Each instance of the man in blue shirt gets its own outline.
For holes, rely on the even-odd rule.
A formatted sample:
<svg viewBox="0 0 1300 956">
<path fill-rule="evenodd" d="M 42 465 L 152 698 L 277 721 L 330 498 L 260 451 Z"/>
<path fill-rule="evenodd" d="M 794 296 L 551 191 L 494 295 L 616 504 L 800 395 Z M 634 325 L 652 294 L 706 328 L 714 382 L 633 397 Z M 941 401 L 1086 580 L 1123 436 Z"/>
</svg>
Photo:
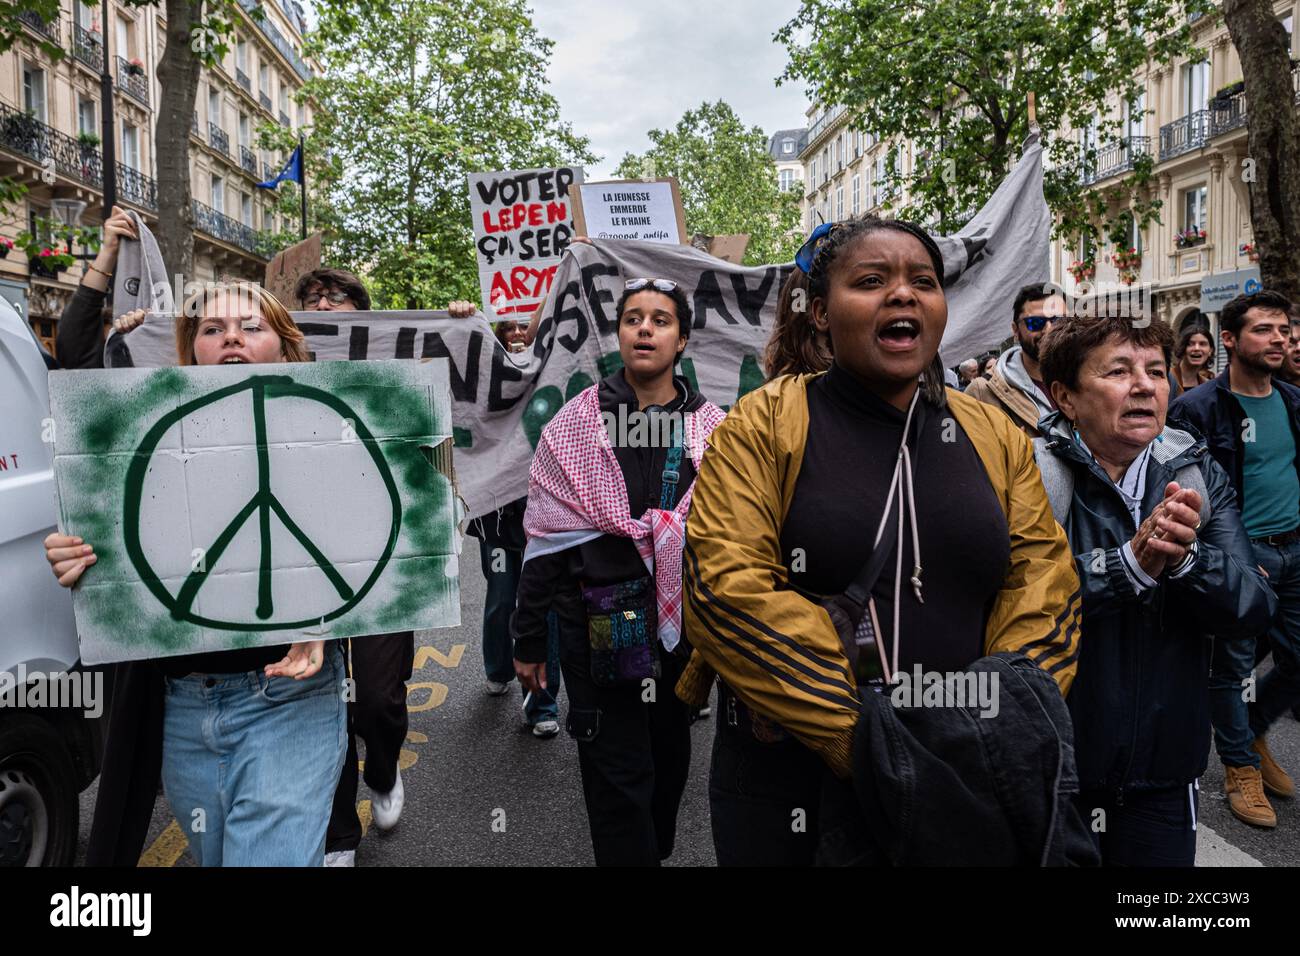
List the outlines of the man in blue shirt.
<svg viewBox="0 0 1300 956">
<path fill-rule="evenodd" d="M 1294 796 L 1294 782 L 1272 757 L 1264 737 L 1273 722 L 1300 701 L 1300 462 L 1296 459 L 1300 433 L 1300 389 L 1273 377 L 1284 364 L 1290 336 L 1290 301 L 1279 293 L 1266 290 L 1237 297 L 1225 305 L 1220 317 L 1221 339 L 1230 356 L 1229 368 L 1217 378 L 1185 393 L 1170 405 L 1169 417 L 1189 424 L 1205 436 L 1211 453 L 1233 480 L 1246 531 L 1251 538 L 1256 560 L 1279 598 L 1278 612 L 1268 633 L 1253 640 L 1216 638 L 1210 679 L 1211 711 L 1216 747 L 1225 767 L 1225 787 L 1232 813 L 1245 822 L 1262 827 L 1275 827 L 1277 819 L 1264 791 L 1283 797 Z M 1254 674 L 1257 642 L 1266 640 L 1273 656 L 1273 669 L 1257 683 Z"/>
</svg>

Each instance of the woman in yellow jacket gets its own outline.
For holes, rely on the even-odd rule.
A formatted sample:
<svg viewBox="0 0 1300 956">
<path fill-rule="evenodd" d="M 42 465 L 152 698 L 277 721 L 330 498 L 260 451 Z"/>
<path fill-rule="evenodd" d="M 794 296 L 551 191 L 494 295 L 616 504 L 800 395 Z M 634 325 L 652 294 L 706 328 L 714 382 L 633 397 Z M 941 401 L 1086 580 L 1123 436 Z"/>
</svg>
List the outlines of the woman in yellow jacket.
<svg viewBox="0 0 1300 956">
<path fill-rule="evenodd" d="M 809 276 L 813 325 L 830 336 L 835 362 L 825 374 L 782 376 L 744 397 L 714 432 L 696 484 L 684 559 L 686 629 L 697 652 L 678 689 L 687 700 L 701 700 L 715 671 L 721 687 L 710 787 L 714 840 L 720 864 L 808 864 L 814 859 L 821 788 L 828 771 L 846 779 L 860 694 L 882 689 L 895 673 L 960 672 L 984 655 L 1000 651 L 1025 652 L 1067 691 L 1078 657 L 1080 595 L 1074 563 L 1064 534 L 1053 518 L 1028 441 L 1004 415 L 943 386 L 937 355 L 947 318 L 941 253 L 928 235 L 910 223 L 868 218 L 818 228 L 796 260 Z M 839 598 L 857 579 L 871 596 L 860 616 Z"/>
</svg>

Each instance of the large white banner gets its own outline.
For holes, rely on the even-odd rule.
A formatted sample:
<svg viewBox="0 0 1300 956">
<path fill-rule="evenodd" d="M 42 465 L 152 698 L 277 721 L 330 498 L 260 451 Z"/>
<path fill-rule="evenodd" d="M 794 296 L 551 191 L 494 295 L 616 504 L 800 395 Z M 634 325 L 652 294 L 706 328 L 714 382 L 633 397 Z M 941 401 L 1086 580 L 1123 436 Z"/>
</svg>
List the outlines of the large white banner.
<svg viewBox="0 0 1300 956">
<path fill-rule="evenodd" d="M 793 264 L 747 267 L 726 263 L 688 246 L 616 240 L 571 245 L 557 270 L 535 342 L 528 351 L 512 356 L 499 345 L 483 316 L 454 321 L 443 312 L 294 313 L 317 360 L 445 358 L 449 360 L 457 481 L 470 516 L 482 515 L 527 493 L 529 464 L 542 428 L 566 400 L 620 367 L 614 307 L 628 278 L 665 277 L 681 283 L 693 304 L 692 334 L 679 368 L 709 399 L 726 408 L 763 381 L 761 356 L 773 325 L 779 291 Z M 949 366 L 994 346 L 1009 334 L 1012 301 L 1021 285 L 1048 281 L 1048 212 L 1042 196 L 1041 146 L 1031 141 L 1018 165 L 991 200 L 962 232 L 950 237 L 936 237 L 944 254 L 950 316 L 941 354 Z M 164 365 L 176 362 L 171 323 L 149 320 L 124 339 L 135 365 Z"/>
</svg>

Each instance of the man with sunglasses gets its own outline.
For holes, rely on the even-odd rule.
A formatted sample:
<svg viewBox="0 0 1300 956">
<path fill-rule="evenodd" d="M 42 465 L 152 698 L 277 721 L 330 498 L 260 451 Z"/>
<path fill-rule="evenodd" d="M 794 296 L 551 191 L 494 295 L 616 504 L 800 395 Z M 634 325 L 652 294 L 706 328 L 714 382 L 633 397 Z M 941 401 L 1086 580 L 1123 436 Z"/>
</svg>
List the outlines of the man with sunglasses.
<svg viewBox="0 0 1300 956">
<path fill-rule="evenodd" d="M 1065 316 L 1067 310 L 1063 291 L 1049 282 L 1026 285 L 1018 292 L 1013 305 L 1013 333 L 1017 344 L 1001 355 L 991 376 L 977 379 L 967 388 L 966 394 L 980 401 L 999 408 L 1032 439 L 1039 436 L 1038 424 L 1041 419 L 1055 411 L 1056 407 L 1042 381 L 1039 363 L 1039 349 L 1042 338 L 1056 320 Z"/>
</svg>

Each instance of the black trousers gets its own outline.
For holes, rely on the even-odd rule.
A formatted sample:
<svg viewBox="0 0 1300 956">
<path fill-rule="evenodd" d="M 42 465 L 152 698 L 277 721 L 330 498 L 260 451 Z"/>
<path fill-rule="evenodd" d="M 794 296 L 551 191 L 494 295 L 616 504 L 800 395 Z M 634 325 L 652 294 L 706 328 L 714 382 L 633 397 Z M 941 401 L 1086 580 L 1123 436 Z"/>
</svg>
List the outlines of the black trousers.
<svg viewBox="0 0 1300 956">
<path fill-rule="evenodd" d="M 717 725 L 713 747 L 709 789 L 712 834 L 718 866 L 812 866 L 818 848 L 823 782 L 829 771 L 821 759 L 793 738 L 772 742 L 759 741 L 751 731 L 742 707 L 738 707 L 730 692 L 723 687 L 718 696 Z"/>
<path fill-rule="evenodd" d="M 358 762 L 357 735 L 364 739 L 366 748 L 365 783 L 375 793 L 388 793 L 396 784 L 398 756 L 408 730 L 405 682 L 413 676 L 414 636 L 412 630 L 390 634 L 368 636 L 351 641 L 351 674 L 355 688 L 355 700 L 348 705 L 348 750 L 335 794 L 327 834 L 326 851 L 356 850 L 362 837 L 361 824 L 356 812 L 358 785 Z"/>
<path fill-rule="evenodd" d="M 656 866 L 671 855 L 674 845 L 677 815 L 690 767 L 689 710 L 673 691 L 685 665 L 685 658 L 661 650 L 662 674 L 653 687 L 653 702 L 645 702 L 646 691 L 639 685 L 612 688 L 596 687 L 590 676 L 590 653 L 585 632 L 561 626 L 560 659 L 569 699 L 567 731 L 578 743 L 581 776 L 596 864 L 600 866 Z"/>
<path fill-rule="evenodd" d="M 1113 793 L 1082 793 L 1076 797 L 1077 807 L 1100 850 L 1103 866 L 1164 867 L 1193 867 L 1195 862 L 1196 842 L 1195 828 L 1199 802 L 1199 791 L 1193 784 L 1179 787 L 1146 791 L 1126 791 L 1120 804 Z"/>
</svg>

